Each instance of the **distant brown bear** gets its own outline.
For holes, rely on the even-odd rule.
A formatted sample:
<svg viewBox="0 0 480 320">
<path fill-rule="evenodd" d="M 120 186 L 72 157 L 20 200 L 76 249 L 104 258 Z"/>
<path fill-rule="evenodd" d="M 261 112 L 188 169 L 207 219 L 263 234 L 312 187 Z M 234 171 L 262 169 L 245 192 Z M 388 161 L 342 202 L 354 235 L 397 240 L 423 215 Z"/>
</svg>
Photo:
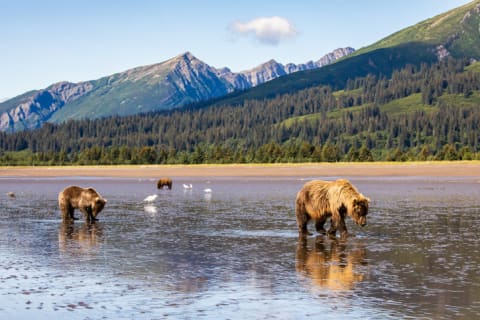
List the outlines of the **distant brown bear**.
<svg viewBox="0 0 480 320">
<path fill-rule="evenodd" d="M 331 225 L 328 234 L 335 235 L 338 229 L 343 237 L 348 234 L 345 222 L 345 215 L 350 216 L 359 226 L 365 226 L 367 222 L 366 216 L 368 215 L 369 199 L 358 192 L 356 188 L 347 180 L 343 179 L 331 181 L 314 180 L 306 183 L 298 193 L 296 199 L 296 217 L 299 233 L 304 234 L 310 234 L 307 229 L 308 222 L 312 219 L 315 221 L 316 230 L 321 233 L 325 233 L 324 225 L 328 218 L 331 218 Z"/>
<path fill-rule="evenodd" d="M 160 178 L 157 183 L 157 188 L 159 189 L 163 189 L 166 185 L 170 191 L 172 188 L 172 179 L 165 177 L 164 178 Z"/>
<path fill-rule="evenodd" d="M 62 215 L 63 220 L 77 220 L 74 217 L 74 209 L 79 209 L 84 215 L 86 222 L 92 222 L 97 220 L 97 216 L 104 207 L 107 201 L 100 196 L 94 188 L 84 188 L 76 186 L 69 186 L 59 193 L 58 198 L 59 205 Z"/>
</svg>

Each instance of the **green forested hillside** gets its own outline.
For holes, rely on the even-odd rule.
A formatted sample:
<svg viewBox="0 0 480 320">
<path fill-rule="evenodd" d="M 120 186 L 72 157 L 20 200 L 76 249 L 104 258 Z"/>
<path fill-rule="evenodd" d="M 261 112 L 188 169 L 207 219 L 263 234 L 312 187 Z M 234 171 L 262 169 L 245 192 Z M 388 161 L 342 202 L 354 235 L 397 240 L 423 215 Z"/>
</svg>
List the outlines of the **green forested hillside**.
<svg viewBox="0 0 480 320">
<path fill-rule="evenodd" d="M 424 63 L 434 63 L 448 56 L 457 59 L 467 58 L 480 60 L 480 0 L 476 0 L 467 4 L 426 20 L 397 32 L 359 50 L 335 63 L 315 70 L 311 70 L 295 73 L 286 77 L 276 79 L 246 92 L 233 94 L 225 100 L 228 104 L 241 103 L 246 99 L 253 99 L 270 98 L 287 93 L 291 93 L 311 87 L 321 85 L 328 85 L 336 89 L 342 89 L 348 79 L 370 75 L 390 78 L 394 70 L 398 70 L 408 65 L 419 66 Z"/>
<path fill-rule="evenodd" d="M 400 69 L 409 64 L 419 66 L 423 63 L 434 63 L 438 60 L 434 53 L 429 46 L 419 43 L 410 43 L 390 48 L 382 48 L 360 55 L 354 55 L 338 62 L 323 67 L 319 69 L 309 70 L 294 73 L 286 77 L 277 78 L 262 85 L 251 89 L 245 92 L 235 93 L 222 99 L 219 104 L 237 104 L 249 99 L 255 99 L 272 98 L 279 95 L 296 92 L 304 89 L 321 85 L 326 85 L 330 86 L 334 89 L 343 89 L 349 79 L 370 75 L 390 77 L 394 70 Z"/>
<path fill-rule="evenodd" d="M 480 158 L 480 76 L 478 63 L 471 64 L 469 60 L 447 60 L 431 65 L 423 64 L 419 67 L 411 65 L 393 72 L 390 78 L 372 75 L 347 79 L 344 88 L 337 90 L 330 86 L 321 85 L 267 99 L 250 99 L 240 103 L 191 106 L 183 110 L 124 117 L 112 117 L 103 119 L 72 121 L 58 125 L 49 124 L 37 130 L 0 135 L 0 164 L 92 164 L 272 162 L 337 161 L 361 161 L 384 160 L 395 161 L 436 159 L 440 160 L 471 159 Z"/>
<path fill-rule="evenodd" d="M 441 45 L 448 50 L 451 55 L 456 58 L 465 57 L 480 58 L 480 43 L 478 40 L 480 36 L 479 24 L 480 20 L 479 9 L 480 1 L 476 0 L 462 6 L 441 14 L 399 31 L 371 45 L 357 51 L 354 55 L 360 55 L 382 48 L 390 48 L 409 43 L 421 43 L 432 48 L 434 48 Z"/>
</svg>

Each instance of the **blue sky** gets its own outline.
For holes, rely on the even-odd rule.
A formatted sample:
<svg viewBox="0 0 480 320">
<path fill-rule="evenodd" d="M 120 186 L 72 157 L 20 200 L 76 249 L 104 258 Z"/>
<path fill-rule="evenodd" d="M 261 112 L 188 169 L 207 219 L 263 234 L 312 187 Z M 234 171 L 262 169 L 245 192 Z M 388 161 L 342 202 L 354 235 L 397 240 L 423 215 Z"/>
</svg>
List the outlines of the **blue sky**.
<svg viewBox="0 0 480 320">
<path fill-rule="evenodd" d="M 29 90 L 40 89 L 59 81 L 77 82 L 95 79 L 134 67 L 161 62 L 187 51 L 214 67 L 228 67 L 234 71 L 240 71 L 252 68 L 273 58 L 281 63 L 300 63 L 318 59 L 336 48 L 350 46 L 356 49 L 366 46 L 392 33 L 443 12 L 470 2 L 465 0 L 401 0 L 396 1 L 374 0 L 297 1 L 275 0 L 210 1 L 176 0 L 169 1 L 153 0 L 122 1 L 117 0 L 0 0 L 0 99 L 13 97 Z"/>
</svg>

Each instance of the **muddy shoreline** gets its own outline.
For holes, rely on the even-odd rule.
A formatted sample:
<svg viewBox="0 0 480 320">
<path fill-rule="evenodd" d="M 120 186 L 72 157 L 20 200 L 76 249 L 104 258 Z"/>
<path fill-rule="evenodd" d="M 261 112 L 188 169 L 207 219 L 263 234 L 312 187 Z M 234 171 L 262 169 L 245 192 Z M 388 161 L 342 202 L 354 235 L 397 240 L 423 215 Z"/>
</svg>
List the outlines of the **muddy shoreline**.
<svg viewBox="0 0 480 320">
<path fill-rule="evenodd" d="M 367 163 L 315 163 L 293 164 L 246 164 L 212 165 L 151 165 L 101 166 L 42 166 L 0 167 L 0 177 L 66 177 L 70 176 L 99 177 L 159 177 L 163 176 L 178 177 L 277 177 L 289 176 L 306 177 L 353 176 L 480 176 L 480 161 L 459 161 L 455 162 L 416 162 L 394 163 L 379 162 Z"/>
</svg>

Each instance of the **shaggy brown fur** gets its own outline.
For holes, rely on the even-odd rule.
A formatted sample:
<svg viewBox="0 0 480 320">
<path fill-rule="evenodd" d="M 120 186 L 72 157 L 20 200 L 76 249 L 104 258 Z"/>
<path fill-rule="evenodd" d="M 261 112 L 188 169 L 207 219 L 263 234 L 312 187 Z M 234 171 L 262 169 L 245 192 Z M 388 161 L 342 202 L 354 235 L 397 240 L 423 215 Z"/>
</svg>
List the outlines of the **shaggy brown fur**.
<svg viewBox="0 0 480 320">
<path fill-rule="evenodd" d="M 63 220 L 77 220 L 74 216 L 74 209 L 79 209 L 84 215 L 87 222 L 92 222 L 97 220 L 97 216 L 103 209 L 107 201 L 100 196 L 94 188 L 84 188 L 76 186 L 69 186 L 59 193 L 58 198 L 59 205 L 62 215 Z"/>
<path fill-rule="evenodd" d="M 365 226 L 367 222 L 366 217 L 370 200 L 357 191 L 357 190 L 348 180 L 342 179 L 334 181 L 330 181 L 314 180 L 306 183 L 298 193 L 296 199 L 296 216 L 299 233 L 304 234 L 310 234 L 307 229 L 308 222 L 312 219 L 315 221 L 316 230 L 321 233 L 325 233 L 324 225 L 328 218 L 331 218 L 331 225 L 328 231 L 329 235 L 334 235 L 338 229 L 343 236 L 347 234 L 347 229 L 345 223 L 345 215 L 349 215 L 358 225 Z"/>
<path fill-rule="evenodd" d="M 160 178 L 157 183 L 157 188 L 159 189 L 163 189 L 165 185 L 166 186 L 167 186 L 170 191 L 172 188 L 172 179 L 165 177 L 164 178 Z"/>
</svg>

